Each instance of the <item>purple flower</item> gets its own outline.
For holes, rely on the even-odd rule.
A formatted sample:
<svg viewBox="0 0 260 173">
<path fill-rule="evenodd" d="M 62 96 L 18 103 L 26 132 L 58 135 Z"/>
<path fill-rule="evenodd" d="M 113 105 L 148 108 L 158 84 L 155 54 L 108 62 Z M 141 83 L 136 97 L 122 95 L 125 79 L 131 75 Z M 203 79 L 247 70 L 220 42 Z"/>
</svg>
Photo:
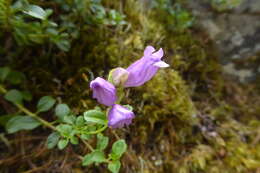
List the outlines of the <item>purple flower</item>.
<svg viewBox="0 0 260 173">
<path fill-rule="evenodd" d="M 109 110 L 108 117 L 108 126 L 112 128 L 121 128 L 125 125 L 127 125 L 131 124 L 132 120 L 135 116 L 133 112 L 126 108 L 120 105 L 116 104 L 112 106 L 113 107 Z"/>
<path fill-rule="evenodd" d="M 163 61 L 161 61 L 161 57 L 162 58 L 164 53 L 163 52 L 162 48 L 155 52 L 155 49 L 151 46 L 147 46 L 144 51 L 144 56 L 140 59 L 135 62 L 129 66 L 126 70 L 129 72 L 128 79 L 125 84 L 125 87 L 134 87 L 142 85 L 149 80 L 155 75 L 159 68 L 162 68 L 169 67 L 169 65 Z"/>
<path fill-rule="evenodd" d="M 99 101 L 98 102 L 107 106 L 111 106 L 116 102 L 117 98 L 116 93 L 116 89 L 113 84 L 112 84 L 100 77 L 97 77 L 95 80 L 91 81 L 90 86 L 90 87 L 93 91 L 93 98 L 95 98 Z"/>
</svg>

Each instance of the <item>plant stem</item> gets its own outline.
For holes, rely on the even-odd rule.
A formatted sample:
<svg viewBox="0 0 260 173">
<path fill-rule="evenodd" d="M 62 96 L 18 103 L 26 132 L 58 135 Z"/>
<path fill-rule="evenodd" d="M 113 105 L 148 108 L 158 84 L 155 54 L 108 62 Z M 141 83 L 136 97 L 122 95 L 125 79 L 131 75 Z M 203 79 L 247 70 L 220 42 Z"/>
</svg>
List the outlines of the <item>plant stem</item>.
<svg viewBox="0 0 260 173">
<path fill-rule="evenodd" d="M 106 125 L 101 128 L 95 131 L 88 132 L 85 134 L 96 134 L 101 132 L 105 130 L 108 126 Z"/>
<path fill-rule="evenodd" d="M 41 118 L 36 114 L 38 113 L 34 113 L 29 110 L 22 105 L 17 103 L 13 103 L 16 107 L 27 115 L 37 120 L 43 125 L 55 131 L 57 131 L 56 127 L 52 125 L 52 124 L 45 120 Z M 81 139 L 79 135 L 76 135 L 79 137 L 89 150 L 93 151 L 94 150 L 91 145 L 82 139 Z M 7 93 L 7 91 L 1 84 L 0 87 L 0 92 L 4 93 L 3 94 Z"/>
<path fill-rule="evenodd" d="M 34 113 L 28 110 L 28 109 L 21 105 L 16 103 L 14 103 L 19 109 L 25 113 L 26 113 L 26 115 L 30 116 L 35 119 L 42 123 L 43 125 L 55 131 L 56 131 L 55 125 L 54 127 L 51 123 L 50 123 L 37 116 L 38 115 Z"/>
<path fill-rule="evenodd" d="M 117 102 L 115 103 L 120 104 L 121 100 L 123 99 L 125 95 L 124 92 L 124 88 L 123 87 L 119 87 L 118 86 L 117 91 L 118 96 L 119 94 Z"/>
<path fill-rule="evenodd" d="M 94 151 L 93 147 L 87 142 L 84 140 L 80 138 L 80 135 L 77 135 L 77 137 L 79 137 L 84 144 L 85 144 L 87 148 L 91 151 Z"/>
<path fill-rule="evenodd" d="M 17 103 L 12 103 L 23 112 L 27 114 L 26 115 L 30 116 L 35 119 L 42 123 L 45 126 L 51 129 L 56 131 L 56 128 L 48 122 L 37 116 L 37 114 L 30 111 L 22 105 Z M 0 85 L 0 91 L 5 94 L 8 91 L 4 88 L 3 87 L 3 86 Z"/>
<path fill-rule="evenodd" d="M 0 90 L 2 93 L 6 93 L 7 91 L 1 84 L 0 86 Z"/>
</svg>

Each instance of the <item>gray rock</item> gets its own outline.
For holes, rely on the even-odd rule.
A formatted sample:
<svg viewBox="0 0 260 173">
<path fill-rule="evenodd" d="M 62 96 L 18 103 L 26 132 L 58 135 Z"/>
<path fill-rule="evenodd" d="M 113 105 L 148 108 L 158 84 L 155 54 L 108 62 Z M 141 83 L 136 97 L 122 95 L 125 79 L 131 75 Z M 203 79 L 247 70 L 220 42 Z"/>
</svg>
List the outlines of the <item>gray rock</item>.
<svg viewBox="0 0 260 173">
<path fill-rule="evenodd" d="M 213 41 L 220 56 L 220 61 L 223 65 L 224 69 L 226 73 L 231 74 L 237 77 L 241 82 L 245 82 L 249 79 L 253 79 L 259 72 L 259 65 L 254 64 L 250 65 L 249 59 L 253 56 L 260 52 L 260 0 L 243 0 L 241 4 L 237 7 L 231 10 L 226 11 L 222 11 L 214 10 L 209 2 L 210 1 L 197 0 L 189 1 L 188 6 L 197 19 L 197 26 L 204 30 Z M 237 65 L 239 61 L 239 71 Z"/>
<path fill-rule="evenodd" d="M 238 7 L 236 11 L 240 12 L 253 13 L 260 13 L 260 1 L 258 0 L 244 0 L 242 4 Z"/>
</svg>

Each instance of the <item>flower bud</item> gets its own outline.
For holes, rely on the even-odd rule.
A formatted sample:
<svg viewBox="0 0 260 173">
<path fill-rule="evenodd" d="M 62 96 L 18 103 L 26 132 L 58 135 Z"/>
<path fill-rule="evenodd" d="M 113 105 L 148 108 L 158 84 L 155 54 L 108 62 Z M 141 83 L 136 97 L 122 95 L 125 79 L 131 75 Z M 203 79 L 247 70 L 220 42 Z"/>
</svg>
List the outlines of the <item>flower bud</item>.
<svg viewBox="0 0 260 173">
<path fill-rule="evenodd" d="M 113 70 L 112 71 L 112 81 L 115 86 L 124 86 L 124 85 L 128 78 L 129 74 L 129 72 L 123 68 L 119 67 Z"/>
</svg>

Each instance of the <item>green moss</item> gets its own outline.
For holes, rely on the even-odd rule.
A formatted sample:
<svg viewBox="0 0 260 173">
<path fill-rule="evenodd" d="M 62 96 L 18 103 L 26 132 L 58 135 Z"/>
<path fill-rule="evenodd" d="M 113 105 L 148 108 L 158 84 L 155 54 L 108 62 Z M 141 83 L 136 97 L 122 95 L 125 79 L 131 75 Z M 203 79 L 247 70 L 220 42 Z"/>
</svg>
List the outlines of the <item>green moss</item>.
<svg viewBox="0 0 260 173">
<path fill-rule="evenodd" d="M 64 102 L 68 104 L 78 113 L 95 106 L 97 102 L 91 98 L 91 92 L 88 85 L 93 78 L 99 76 L 106 77 L 110 69 L 120 66 L 125 68 L 142 56 L 145 46 L 152 45 L 157 48 L 162 47 L 165 52 L 165 61 L 171 65 L 169 69 L 160 69 L 154 78 L 141 87 L 131 88 L 124 102 L 133 106 L 136 116 L 134 122 L 129 128 L 118 132 L 127 139 L 130 151 L 130 157 L 137 161 L 133 163 L 126 158 L 124 159 L 122 172 L 129 170 L 133 172 L 139 172 L 142 166 L 144 172 L 161 172 L 194 173 L 202 172 L 221 173 L 253 172 L 257 170 L 260 158 L 259 116 L 260 112 L 259 106 L 260 100 L 256 85 L 243 86 L 225 79 L 220 65 L 217 60 L 217 55 L 207 37 L 201 32 L 191 27 L 175 27 L 176 22 L 183 25 L 193 17 L 187 17 L 186 9 L 178 19 L 178 14 L 170 15 L 176 6 L 176 2 L 164 8 L 146 8 L 137 0 L 128 0 L 126 1 L 104 1 L 103 5 L 107 8 L 114 8 L 126 15 L 127 25 L 120 26 L 91 25 L 81 21 L 80 37 L 72 42 L 71 50 L 67 53 L 40 48 L 36 50 L 31 49 L 23 50 L 18 49 L 14 54 L 9 55 L 13 66 L 18 70 L 25 72 L 28 80 L 26 86 L 36 98 L 45 95 L 53 95 L 60 98 Z M 79 163 L 75 163 L 74 167 L 79 167 Z M 159 162 L 162 165 L 156 166 Z M 101 165 L 100 170 L 104 171 Z M 211 130 L 208 126 L 213 126 Z M 144 160 L 140 164 L 139 160 Z"/>
<path fill-rule="evenodd" d="M 143 108 L 143 112 L 146 114 L 151 111 L 152 115 L 153 116 L 149 115 L 149 119 L 154 119 L 152 118 L 160 119 L 167 115 L 175 116 L 179 119 L 188 124 L 195 124 L 193 116 L 197 113 L 190 97 L 190 91 L 180 76 L 177 71 L 171 70 L 161 70 L 154 78 L 154 79 L 149 82 L 144 86 L 143 97 L 143 101 L 147 103 Z"/>
</svg>

